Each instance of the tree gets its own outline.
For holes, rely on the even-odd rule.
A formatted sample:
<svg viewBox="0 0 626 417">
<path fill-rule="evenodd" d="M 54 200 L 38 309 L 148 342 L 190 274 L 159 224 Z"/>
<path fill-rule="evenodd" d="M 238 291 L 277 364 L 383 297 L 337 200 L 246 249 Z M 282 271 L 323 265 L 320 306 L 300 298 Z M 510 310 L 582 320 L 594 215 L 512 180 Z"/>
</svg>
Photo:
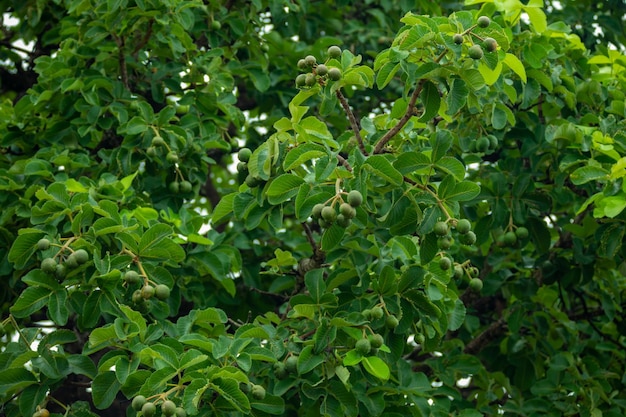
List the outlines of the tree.
<svg viewBox="0 0 626 417">
<path fill-rule="evenodd" d="M 469 1 L 462 10 L 455 2 L 279 1 L 226 2 L 129 0 L 105 1 L 3 2 L 16 24 L 4 23 L 2 47 L 0 122 L 0 260 L 3 336 L 0 340 L 0 398 L 3 416 L 177 415 L 420 416 L 541 415 L 622 416 L 626 407 L 623 300 L 626 283 L 626 249 L 622 246 L 626 218 L 624 104 L 626 58 L 607 43 L 622 44 L 612 13 L 596 10 L 603 33 L 585 32 L 584 44 L 571 26 L 581 5 Z M 544 10 L 558 10 L 556 21 Z"/>
</svg>

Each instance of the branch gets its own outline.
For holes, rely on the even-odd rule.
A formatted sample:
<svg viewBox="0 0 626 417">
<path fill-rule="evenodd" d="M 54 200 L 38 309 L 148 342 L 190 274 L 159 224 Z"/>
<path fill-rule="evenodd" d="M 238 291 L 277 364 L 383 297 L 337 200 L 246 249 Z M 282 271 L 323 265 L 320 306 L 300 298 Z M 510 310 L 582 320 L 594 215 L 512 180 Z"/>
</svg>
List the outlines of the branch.
<svg viewBox="0 0 626 417">
<path fill-rule="evenodd" d="M 351 166 L 346 159 L 342 156 L 338 154 L 337 153 L 337 158 L 340 163 L 350 172 L 353 172 L 353 170 Z"/>
<path fill-rule="evenodd" d="M 130 90 L 128 82 L 128 76 L 126 62 L 124 54 L 124 42 L 123 38 L 113 35 L 113 37 L 118 47 L 118 60 L 122 81 L 126 89 Z"/>
<path fill-rule="evenodd" d="M 415 105 L 419 96 L 421 92 L 426 79 L 422 78 L 417 85 L 411 96 L 407 109 L 405 113 L 395 126 L 394 126 L 383 136 L 379 140 L 375 146 L 373 153 L 377 154 L 381 153 L 386 144 L 404 127 L 409 120 L 415 113 L 416 107 Z"/>
<path fill-rule="evenodd" d="M 336 94 L 343 108 L 347 115 L 352 129 L 354 133 L 360 150 L 362 154 L 367 156 L 368 154 L 365 148 L 363 140 L 360 134 L 360 127 L 356 118 L 354 114 L 350 108 L 348 103 L 346 99 L 343 95 L 340 90 L 336 90 Z"/>
<path fill-rule="evenodd" d="M 505 320 L 502 318 L 500 318 L 467 344 L 464 350 L 464 353 L 469 354 L 476 354 L 480 352 L 485 346 L 505 331 L 507 327 Z"/>
</svg>

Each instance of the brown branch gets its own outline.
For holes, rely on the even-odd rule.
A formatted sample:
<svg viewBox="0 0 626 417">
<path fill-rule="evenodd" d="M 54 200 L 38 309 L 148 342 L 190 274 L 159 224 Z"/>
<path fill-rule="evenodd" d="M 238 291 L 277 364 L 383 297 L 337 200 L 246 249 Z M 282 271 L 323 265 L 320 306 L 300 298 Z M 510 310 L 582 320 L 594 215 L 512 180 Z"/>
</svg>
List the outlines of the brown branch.
<svg viewBox="0 0 626 417">
<path fill-rule="evenodd" d="M 353 172 L 353 170 L 351 166 L 346 159 L 342 156 L 338 154 L 337 153 L 337 158 L 340 163 L 350 172 Z"/>
<path fill-rule="evenodd" d="M 477 354 L 489 343 L 500 335 L 506 330 L 507 326 L 505 321 L 502 317 L 492 324 L 480 334 L 475 338 L 468 343 L 464 349 L 464 353 L 469 354 Z"/>
<path fill-rule="evenodd" d="M 148 22 L 148 27 L 145 34 L 144 35 L 141 40 L 135 47 L 132 53 L 133 56 L 137 56 L 136 55 L 148 42 L 152 34 L 154 20 L 152 19 Z"/>
<path fill-rule="evenodd" d="M 408 122 L 411 117 L 415 114 L 416 104 L 418 98 L 421 92 L 426 79 L 422 78 L 419 82 L 412 94 L 406 111 L 405 113 L 395 126 L 392 127 L 386 134 L 382 136 L 376 144 L 373 153 L 376 154 L 380 154 L 385 146 Z"/>
<path fill-rule="evenodd" d="M 118 47 L 118 62 L 119 64 L 122 82 L 126 89 L 130 90 L 128 82 L 128 78 L 127 67 L 124 52 L 124 39 L 121 37 L 116 36 L 118 35 L 112 35 Z"/>
<path fill-rule="evenodd" d="M 352 129 L 354 133 L 360 150 L 362 154 L 367 156 L 368 154 L 365 148 L 363 140 L 360 134 L 360 127 L 356 118 L 354 114 L 350 108 L 348 103 L 346 99 L 343 95 L 340 90 L 336 90 L 336 94 L 343 108 L 347 115 Z"/>
</svg>

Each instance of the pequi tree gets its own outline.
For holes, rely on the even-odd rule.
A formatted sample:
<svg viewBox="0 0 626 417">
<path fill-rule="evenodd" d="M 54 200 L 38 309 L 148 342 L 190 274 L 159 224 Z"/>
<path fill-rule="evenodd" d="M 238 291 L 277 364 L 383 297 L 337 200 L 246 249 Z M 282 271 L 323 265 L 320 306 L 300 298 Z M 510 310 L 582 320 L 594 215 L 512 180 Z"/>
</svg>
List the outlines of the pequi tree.
<svg viewBox="0 0 626 417">
<path fill-rule="evenodd" d="M 0 235 L 0 414 L 12 417 L 87 416 L 466 416 L 623 416 L 626 412 L 626 326 L 622 315 L 626 285 L 625 210 L 626 143 L 625 122 L 626 60 L 615 14 L 596 7 L 598 32 L 576 25 L 586 3 L 469 0 L 465 2 L 260 0 L 215 2 L 198 0 L 29 0 L 23 2 L 1 1 L 6 11 L 0 44 Z"/>
</svg>

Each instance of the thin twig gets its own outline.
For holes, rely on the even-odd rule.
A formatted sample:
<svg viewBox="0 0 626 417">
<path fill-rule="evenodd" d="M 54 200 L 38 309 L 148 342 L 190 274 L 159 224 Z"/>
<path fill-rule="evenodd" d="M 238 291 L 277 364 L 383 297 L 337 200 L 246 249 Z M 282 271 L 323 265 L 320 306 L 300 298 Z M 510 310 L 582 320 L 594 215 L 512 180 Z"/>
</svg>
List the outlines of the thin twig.
<svg viewBox="0 0 626 417">
<path fill-rule="evenodd" d="M 475 354 L 481 351 L 486 345 L 504 332 L 507 327 L 507 325 L 504 319 L 502 317 L 496 321 L 491 324 L 491 325 L 475 338 L 470 341 L 466 346 L 463 353 L 470 354 Z"/>
<path fill-rule="evenodd" d="M 306 223 L 302 223 L 303 228 L 308 241 L 312 248 L 314 255 L 318 254 L 320 250 L 318 246 L 313 237 L 312 232 L 308 224 Z"/>
<path fill-rule="evenodd" d="M 392 127 L 386 134 L 382 136 L 376 144 L 373 153 L 376 154 L 380 154 L 386 145 L 406 124 L 409 120 L 414 114 L 415 110 L 415 105 L 419 96 L 421 92 L 426 79 L 422 78 L 419 82 L 412 94 L 406 111 L 405 113 L 395 126 Z"/>
<path fill-rule="evenodd" d="M 338 154 L 337 153 L 337 158 L 340 163 L 350 172 L 353 172 L 353 170 L 351 166 L 347 160 L 342 156 Z"/>
<path fill-rule="evenodd" d="M 121 37 L 116 36 L 118 35 L 112 35 L 118 47 L 118 61 L 120 69 L 121 76 L 123 84 L 126 88 L 126 89 L 130 90 L 128 82 L 128 76 L 126 62 L 124 52 L 124 39 Z"/>
<path fill-rule="evenodd" d="M 347 115 L 352 129 L 354 133 L 360 150 L 362 154 L 367 156 L 368 154 L 365 148 L 363 140 L 360 134 L 360 128 L 359 124 L 346 99 L 343 95 L 340 90 L 336 90 L 336 94 L 343 108 Z"/>
</svg>

